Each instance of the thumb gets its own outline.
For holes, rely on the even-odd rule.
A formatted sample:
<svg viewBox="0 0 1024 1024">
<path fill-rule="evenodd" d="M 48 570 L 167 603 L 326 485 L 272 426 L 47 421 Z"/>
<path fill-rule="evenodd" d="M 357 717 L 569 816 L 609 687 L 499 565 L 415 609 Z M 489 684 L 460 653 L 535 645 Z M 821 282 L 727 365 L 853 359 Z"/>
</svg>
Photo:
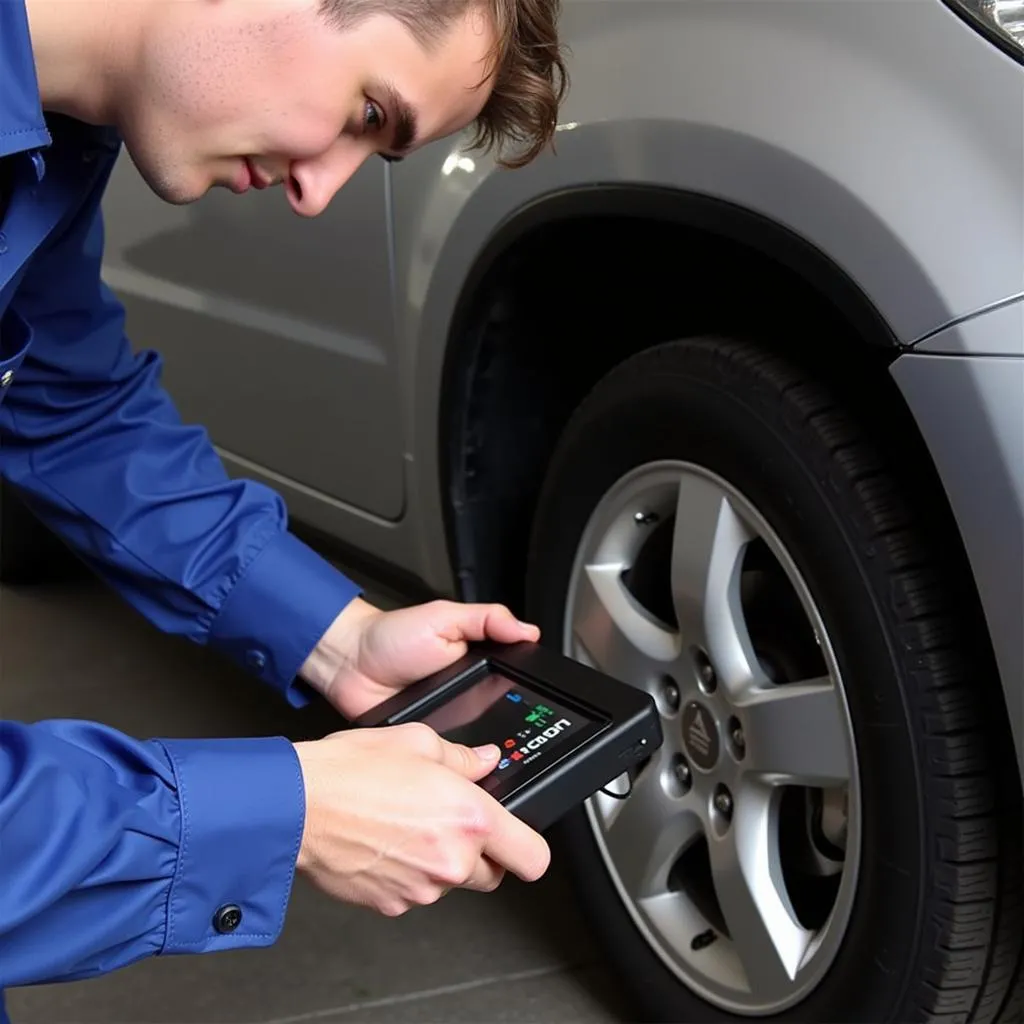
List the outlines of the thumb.
<svg viewBox="0 0 1024 1024">
<path fill-rule="evenodd" d="M 442 740 L 442 763 L 471 781 L 478 781 L 490 773 L 496 766 L 500 756 L 499 748 L 493 744 L 474 748 Z"/>
<path fill-rule="evenodd" d="M 506 606 L 499 604 L 466 604 L 448 603 L 447 607 L 451 616 L 439 629 L 439 635 L 450 643 L 476 642 L 489 639 L 504 643 L 513 643 L 521 641 L 538 641 L 540 634 L 538 627 L 518 621 Z"/>
</svg>

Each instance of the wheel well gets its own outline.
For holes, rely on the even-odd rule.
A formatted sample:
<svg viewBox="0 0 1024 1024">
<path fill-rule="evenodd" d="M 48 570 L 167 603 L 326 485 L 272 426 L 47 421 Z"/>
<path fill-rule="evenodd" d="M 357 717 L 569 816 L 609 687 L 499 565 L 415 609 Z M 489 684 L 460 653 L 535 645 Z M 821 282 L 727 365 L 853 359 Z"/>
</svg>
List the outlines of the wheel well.
<svg viewBox="0 0 1024 1024">
<path fill-rule="evenodd" d="M 840 271 L 792 236 L 750 215 L 710 202 L 676 208 L 673 218 L 662 203 L 640 211 L 591 193 L 582 208 L 564 207 L 560 217 L 539 217 L 491 259 L 466 287 L 469 297 L 453 323 L 442 398 L 440 437 L 448 537 L 461 597 L 466 600 L 502 600 L 521 611 L 523 573 L 534 507 L 550 456 L 569 417 L 591 388 L 614 366 L 640 350 L 683 337 L 709 333 L 748 337 L 814 370 L 856 408 L 870 406 L 873 427 L 903 445 L 919 445 L 910 464 L 923 465 L 921 438 L 886 368 L 901 351 L 883 321 Z"/>
</svg>

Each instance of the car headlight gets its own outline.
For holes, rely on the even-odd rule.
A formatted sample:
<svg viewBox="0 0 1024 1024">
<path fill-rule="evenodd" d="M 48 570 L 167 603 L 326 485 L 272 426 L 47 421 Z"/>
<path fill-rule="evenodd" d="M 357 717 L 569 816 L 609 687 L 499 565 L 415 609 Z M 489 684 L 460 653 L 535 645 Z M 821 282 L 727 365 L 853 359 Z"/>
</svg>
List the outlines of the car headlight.
<svg viewBox="0 0 1024 1024">
<path fill-rule="evenodd" d="M 943 0 L 949 7 L 979 30 L 1006 53 L 1018 61 L 1024 64 L 1024 0 Z"/>
</svg>

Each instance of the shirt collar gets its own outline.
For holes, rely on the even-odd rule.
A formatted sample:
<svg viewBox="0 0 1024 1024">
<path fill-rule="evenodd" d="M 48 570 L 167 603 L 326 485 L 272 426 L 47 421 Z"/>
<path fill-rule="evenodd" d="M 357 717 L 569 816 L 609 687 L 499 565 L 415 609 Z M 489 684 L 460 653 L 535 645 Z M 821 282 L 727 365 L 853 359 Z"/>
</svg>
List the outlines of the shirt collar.
<svg viewBox="0 0 1024 1024">
<path fill-rule="evenodd" d="M 49 145 L 51 140 L 43 115 L 25 4 L 25 0 L 0 0 L 0 157 Z"/>
</svg>

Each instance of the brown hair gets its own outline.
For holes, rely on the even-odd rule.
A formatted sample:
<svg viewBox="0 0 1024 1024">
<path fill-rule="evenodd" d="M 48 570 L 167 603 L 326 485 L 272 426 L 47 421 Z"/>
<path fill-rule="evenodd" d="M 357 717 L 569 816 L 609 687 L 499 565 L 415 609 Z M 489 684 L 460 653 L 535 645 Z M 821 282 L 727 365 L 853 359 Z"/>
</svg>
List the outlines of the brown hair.
<svg viewBox="0 0 1024 1024">
<path fill-rule="evenodd" d="M 568 87 L 568 75 L 557 30 L 560 0 L 320 0 L 321 12 L 334 27 L 344 30 L 375 14 L 387 14 L 402 22 L 427 49 L 439 43 L 456 18 L 472 7 L 479 7 L 489 15 L 496 30 L 497 42 L 488 71 L 494 74 L 493 89 L 475 124 L 470 144 L 473 149 L 498 150 L 498 164 L 512 169 L 529 163 L 553 140 L 558 111 Z M 520 147 L 519 154 L 508 156 L 502 152 L 509 143 Z"/>
</svg>

